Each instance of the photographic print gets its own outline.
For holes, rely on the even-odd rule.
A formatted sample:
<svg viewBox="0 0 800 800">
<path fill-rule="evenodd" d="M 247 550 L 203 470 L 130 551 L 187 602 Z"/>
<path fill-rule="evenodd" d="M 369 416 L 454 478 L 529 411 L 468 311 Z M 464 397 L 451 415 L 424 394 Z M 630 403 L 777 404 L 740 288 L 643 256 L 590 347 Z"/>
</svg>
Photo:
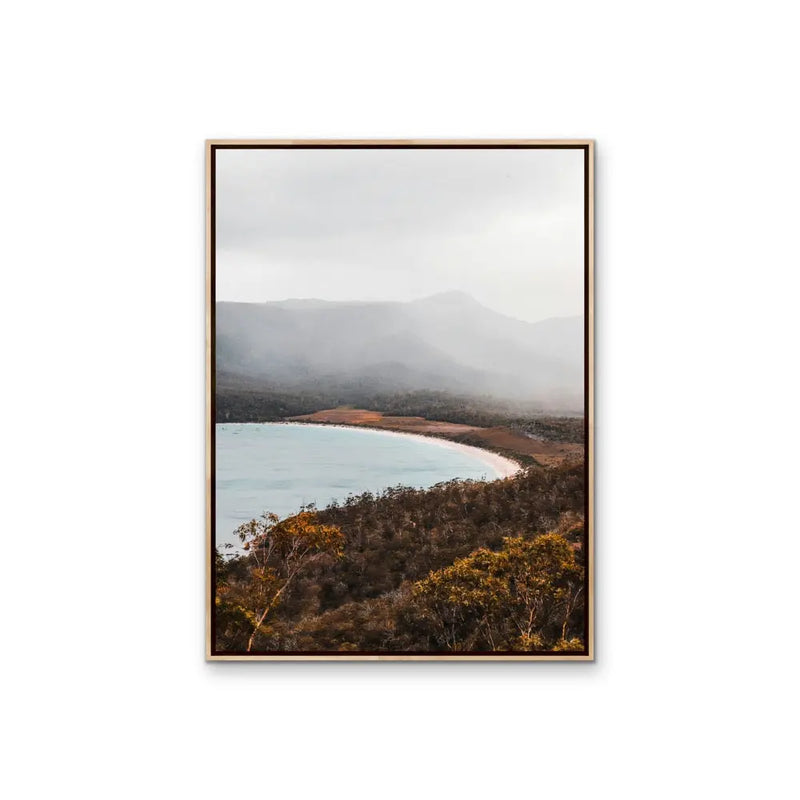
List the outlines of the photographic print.
<svg viewBox="0 0 800 800">
<path fill-rule="evenodd" d="M 593 145 L 591 141 L 413 141 L 208 141 L 207 146 L 207 555 L 207 658 L 216 660 L 323 659 L 590 660 L 593 656 L 592 405 Z"/>
</svg>

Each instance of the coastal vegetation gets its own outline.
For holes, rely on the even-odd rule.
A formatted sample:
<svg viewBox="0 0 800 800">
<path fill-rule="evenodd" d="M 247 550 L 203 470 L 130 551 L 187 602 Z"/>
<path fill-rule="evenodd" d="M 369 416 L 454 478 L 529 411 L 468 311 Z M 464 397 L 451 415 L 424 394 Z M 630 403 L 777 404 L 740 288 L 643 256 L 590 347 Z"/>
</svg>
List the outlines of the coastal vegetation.
<svg viewBox="0 0 800 800">
<path fill-rule="evenodd" d="M 321 509 L 309 506 L 283 521 L 268 513 L 238 529 L 244 550 L 220 549 L 216 556 L 214 622 L 217 653 L 302 652 L 582 652 L 585 646 L 586 542 L 584 518 L 585 482 L 583 461 L 567 461 L 554 467 L 531 466 L 511 478 L 489 482 L 449 481 L 424 491 L 398 486 L 377 494 L 365 493 Z"/>
<path fill-rule="evenodd" d="M 268 616 L 300 573 L 325 557 L 338 558 L 341 554 L 345 538 L 337 527 L 318 523 L 315 513 L 304 511 L 280 521 L 276 514 L 268 513 L 239 527 L 237 532 L 248 555 L 244 580 L 228 584 L 222 580 L 218 584 L 218 596 L 224 597 L 228 607 L 235 608 L 252 626 L 246 649 L 250 651 Z"/>
<path fill-rule="evenodd" d="M 254 422 L 291 421 L 367 427 L 441 437 L 495 451 L 515 460 L 525 468 L 512 477 L 489 482 L 449 481 L 423 491 L 397 485 L 376 495 L 368 492 L 322 508 L 308 506 L 283 521 L 269 513 L 240 527 L 241 551 L 229 546 L 216 553 L 214 618 L 215 648 L 220 653 L 403 652 L 407 653 L 520 652 L 586 652 L 585 418 L 547 414 L 531 403 L 441 391 L 376 391 L 369 385 L 324 381 L 288 389 L 221 373 L 215 388 L 217 422 Z"/>
</svg>

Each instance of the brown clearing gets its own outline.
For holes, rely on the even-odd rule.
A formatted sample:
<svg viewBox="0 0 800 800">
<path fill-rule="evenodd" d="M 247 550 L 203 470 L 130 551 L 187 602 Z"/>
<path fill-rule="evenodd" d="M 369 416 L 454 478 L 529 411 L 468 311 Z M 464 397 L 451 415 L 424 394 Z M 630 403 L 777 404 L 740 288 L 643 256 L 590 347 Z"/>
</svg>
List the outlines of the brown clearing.
<svg viewBox="0 0 800 800">
<path fill-rule="evenodd" d="M 292 421 L 361 426 L 427 435 L 435 435 L 452 440 L 503 451 L 511 455 L 517 454 L 531 457 L 543 466 L 554 466 L 569 458 L 581 455 L 584 448 L 579 444 L 553 442 L 531 438 L 508 428 L 502 427 L 487 428 L 426 419 L 422 417 L 386 416 L 380 412 L 361 409 L 335 408 L 287 418 Z"/>
</svg>

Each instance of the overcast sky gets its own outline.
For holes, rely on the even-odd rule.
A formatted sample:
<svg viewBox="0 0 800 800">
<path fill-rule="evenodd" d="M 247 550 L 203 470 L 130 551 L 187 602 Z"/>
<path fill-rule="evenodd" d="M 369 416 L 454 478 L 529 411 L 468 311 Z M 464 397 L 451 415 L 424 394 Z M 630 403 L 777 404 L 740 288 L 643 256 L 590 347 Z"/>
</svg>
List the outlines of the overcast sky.
<svg viewBox="0 0 800 800">
<path fill-rule="evenodd" d="M 583 313 L 583 150 L 217 150 L 217 300 L 261 301 L 303 297 L 331 300 L 410 300 L 449 290 L 465 291 L 490 308 L 526 321 Z"/>
</svg>

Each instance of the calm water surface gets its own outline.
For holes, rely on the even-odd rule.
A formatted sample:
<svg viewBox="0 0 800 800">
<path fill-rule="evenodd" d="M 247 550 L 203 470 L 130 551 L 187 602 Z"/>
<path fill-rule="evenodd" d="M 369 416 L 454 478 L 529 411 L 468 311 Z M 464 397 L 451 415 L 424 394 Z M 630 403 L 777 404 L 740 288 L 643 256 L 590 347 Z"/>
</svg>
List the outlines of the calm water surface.
<svg viewBox="0 0 800 800">
<path fill-rule="evenodd" d="M 301 505 L 313 502 L 321 508 L 334 499 L 342 501 L 350 494 L 379 490 L 399 484 L 424 488 L 449 479 L 495 479 L 499 474 L 496 469 L 472 453 L 449 448 L 436 441 L 366 430 L 323 426 L 279 424 L 226 423 L 216 425 L 216 537 L 218 545 L 227 542 L 239 544 L 232 532 L 241 524 L 269 510 L 281 516 L 297 512 Z"/>
</svg>

